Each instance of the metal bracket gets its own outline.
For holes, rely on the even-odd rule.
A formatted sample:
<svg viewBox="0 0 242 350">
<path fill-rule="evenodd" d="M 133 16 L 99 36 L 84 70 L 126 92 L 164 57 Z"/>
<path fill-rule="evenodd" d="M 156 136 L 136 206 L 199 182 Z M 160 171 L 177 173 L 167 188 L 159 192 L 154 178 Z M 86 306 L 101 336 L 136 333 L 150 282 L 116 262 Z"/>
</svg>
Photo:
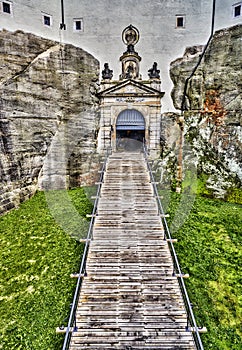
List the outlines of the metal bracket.
<svg viewBox="0 0 242 350">
<path fill-rule="evenodd" d="M 190 277 L 189 274 L 178 274 L 174 273 L 173 275 L 174 277 L 185 278 L 189 278 Z"/>
<path fill-rule="evenodd" d="M 205 327 L 186 327 L 186 331 L 194 332 L 198 331 L 200 333 L 205 333 L 207 332 L 207 328 Z"/>
<path fill-rule="evenodd" d="M 164 239 L 168 242 L 170 242 L 174 243 L 179 242 L 177 241 L 179 240 L 175 239 L 170 238 L 172 239 L 167 238 L 169 239 Z"/>
<path fill-rule="evenodd" d="M 73 273 L 69 275 L 71 276 L 69 277 L 74 278 L 78 278 L 81 277 L 82 278 L 86 275 L 77 273 Z"/>
</svg>

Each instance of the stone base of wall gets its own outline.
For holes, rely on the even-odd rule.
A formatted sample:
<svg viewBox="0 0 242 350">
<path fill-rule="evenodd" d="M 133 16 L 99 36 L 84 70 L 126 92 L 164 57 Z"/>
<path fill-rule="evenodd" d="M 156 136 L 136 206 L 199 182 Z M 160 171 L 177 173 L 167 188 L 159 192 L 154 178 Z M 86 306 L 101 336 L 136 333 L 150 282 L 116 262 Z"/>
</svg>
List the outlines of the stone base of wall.
<svg viewBox="0 0 242 350">
<path fill-rule="evenodd" d="M 8 184 L 10 185 L 5 185 L 1 186 L 0 191 L 0 214 L 2 214 L 14 208 L 17 208 L 20 204 L 21 203 L 30 198 L 35 193 L 37 189 L 37 185 L 32 184 L 32 185 L 21 187 L 15 187 L 14 184 Z"/>
</svg>

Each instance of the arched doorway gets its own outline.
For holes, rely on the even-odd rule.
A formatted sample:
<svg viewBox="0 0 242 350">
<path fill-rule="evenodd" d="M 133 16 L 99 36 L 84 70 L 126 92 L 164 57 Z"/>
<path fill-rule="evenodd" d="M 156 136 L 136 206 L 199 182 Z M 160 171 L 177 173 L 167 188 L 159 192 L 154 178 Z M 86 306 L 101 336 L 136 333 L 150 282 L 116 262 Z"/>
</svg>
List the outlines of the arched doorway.
<svg viewBox="0 0 242 350">
<path fill-rule="evenodd" d="M 145 121 L 144 117 L 141 112 L 134 109 L 126 109 L 119 114 L 117 118 L 116 125 L 116 145 L 117 149 L 134 150 L 141 149 L 145 138 Z"/>
</svg>

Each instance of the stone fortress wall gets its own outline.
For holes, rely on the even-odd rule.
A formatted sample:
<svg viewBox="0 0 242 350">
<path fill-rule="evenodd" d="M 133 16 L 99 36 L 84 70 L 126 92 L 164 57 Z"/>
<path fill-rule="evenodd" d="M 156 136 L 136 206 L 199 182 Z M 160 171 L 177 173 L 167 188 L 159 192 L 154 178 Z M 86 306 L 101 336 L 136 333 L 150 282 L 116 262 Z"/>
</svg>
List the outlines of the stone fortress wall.
<svg viewBox="0 0 242 350">
<path fill-rule="evenodd" d="M 163 101 L 162 112 L 175 111 L 170 95 L 172 84 L 169 74 L 169 66 L 171 61 L 183 55 L 186 46 L 205 45 L 210 33 L 213 0 L 188 0 L 184 1 L 176 0 L 98 0 L 94 1 L 72 0 L 64 1 L 64 22 L 67 30 L 60 30 L 61 17 L 61 1 L 51 1 L 43 0 L 39 2 L 32 0 L 8 0 L 0 2 L 0 29 L 4 28 L 11 31 L 22 30 L 49 39 L 72 44 L 85 50 L 90 53 L 100 61 L 101 68 L 108 61 L 114 72 L 114 79 L 118 78 L 121 70 L 119 58 L 125 48 L 121 39 L 122 30 L 131 23 L 140 30 L 140 40 L 136 48 L 142 57 L 141 68 L 142 79 L 146 79 L 148 70 L 152 65 L 154 61 L 158 62 L 158 66 L 161 71 L 162 84 L 161 89 L 166 92 Z M 242 21 L 242 16 L 235 14 L 235 6 L 241 6 L 241 2 L 234 0 L 216 0 L 215 30 L 235 25 Z M 10 13 L 4 12 L 3 7 L 9 5 Z"/>
</svg>

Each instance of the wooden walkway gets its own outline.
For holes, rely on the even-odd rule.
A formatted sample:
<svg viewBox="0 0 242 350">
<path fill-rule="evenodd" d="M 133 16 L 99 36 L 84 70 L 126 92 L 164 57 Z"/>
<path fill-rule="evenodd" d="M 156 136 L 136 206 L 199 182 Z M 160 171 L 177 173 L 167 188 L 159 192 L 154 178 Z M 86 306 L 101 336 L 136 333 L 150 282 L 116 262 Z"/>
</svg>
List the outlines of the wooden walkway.
<svg viewBox="0 0 242 350">
<path fill-rule="evenodd" d="M 96 350 L 120 349 L 124 350 L 147 349 L 188 349 L 195 349 L 191 333 L 186 331 L 186 315 L 177 278 L 172 276 L 173 266 L 167 242 L 163 240 L 163 228 L 146 165 L 143 155 L 139 153 L 114 153 L 109 159 L 102 187 L 100 200 L 98 206 L 98 215 L 95 220 L 93 235 L 87 261 L 87 275 L 83 281 L 77 312 L 77 323 L 78 331 L 72 333 L 70 350 L 83 349 Z"/>
</svg>

